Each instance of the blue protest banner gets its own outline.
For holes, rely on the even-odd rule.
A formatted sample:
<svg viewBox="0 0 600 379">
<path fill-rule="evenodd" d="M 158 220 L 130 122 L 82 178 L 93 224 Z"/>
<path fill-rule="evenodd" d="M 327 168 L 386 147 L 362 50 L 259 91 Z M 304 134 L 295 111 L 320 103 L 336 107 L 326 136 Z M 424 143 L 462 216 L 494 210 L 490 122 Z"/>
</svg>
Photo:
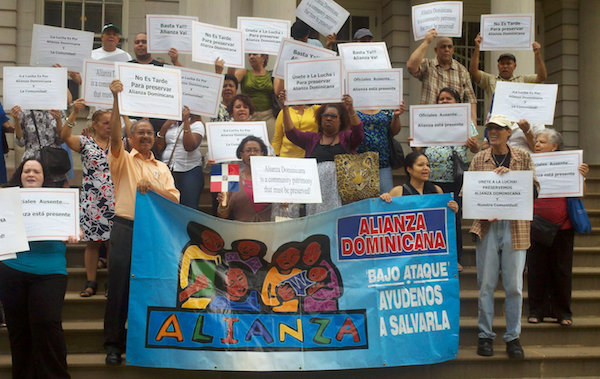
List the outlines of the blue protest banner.
<svg viewBox="0 0 600 379">
<path fill-rule="evenodd" d="M 389 204 L 377 198 L 354 203 L 323 214 L 277 223 L 243 223 L 219 219 L 171 202 L 150 191 L 147 195 L 137 194 L 132 261 L 127 348 L 127 364 L 139 366 L 202 370 L 271 371 L 348 369 L 430 364 L 455 359 L 458 351 L 459 297 L 456 257 L 454 214 L 447 206 L 450 194 L 397 197 Z"/>
</svg>

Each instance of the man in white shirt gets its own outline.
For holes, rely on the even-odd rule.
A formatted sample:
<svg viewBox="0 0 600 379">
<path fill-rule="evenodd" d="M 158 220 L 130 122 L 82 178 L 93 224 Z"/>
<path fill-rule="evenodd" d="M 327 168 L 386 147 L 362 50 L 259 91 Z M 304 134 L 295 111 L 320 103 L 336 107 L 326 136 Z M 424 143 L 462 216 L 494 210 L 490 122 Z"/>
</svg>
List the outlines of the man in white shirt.
<svg viewBox="0 0 600 379">
<path fill-rule="evenodd" d="M 102 47 L 93 50 L 91 55 L 92 59 L 99 60 L 112 60 L 126 62 L 132 60 L 131 55 L 125 51 L 117 47 L 120 40 L 121 31 L 118 27 L 112 24 L 107 24 L 102 28 L 101 35 Z"/>
</svg>

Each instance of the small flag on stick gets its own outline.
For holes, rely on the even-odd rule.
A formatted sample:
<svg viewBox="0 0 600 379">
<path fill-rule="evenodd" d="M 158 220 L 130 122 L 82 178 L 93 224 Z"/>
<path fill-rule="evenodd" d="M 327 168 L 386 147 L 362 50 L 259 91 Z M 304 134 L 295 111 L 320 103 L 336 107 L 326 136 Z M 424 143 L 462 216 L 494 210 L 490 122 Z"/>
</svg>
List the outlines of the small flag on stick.
<svg viewBox="0 0 600 379">
<path fill-rule="evenodd" d="M 211 168 L 211 186 L 210 188 L 211 192 L 239 192 L 239 164 L 222 164 L 220 165 L 213 165 Z"/>
</svg>

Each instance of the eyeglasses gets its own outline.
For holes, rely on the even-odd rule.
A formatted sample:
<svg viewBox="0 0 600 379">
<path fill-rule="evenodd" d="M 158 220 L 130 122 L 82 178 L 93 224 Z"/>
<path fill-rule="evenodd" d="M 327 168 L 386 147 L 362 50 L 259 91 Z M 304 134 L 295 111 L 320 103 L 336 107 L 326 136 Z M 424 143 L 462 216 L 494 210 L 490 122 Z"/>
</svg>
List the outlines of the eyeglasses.
<svg viewBox="0 0 600 379">
<path fill-rule="evenodd" d="M 150 136 L 154 135 L 154 131 L 150 130 L 145 130 L 147 131 L 141 130 L 140 131 L 136 131 L 135 134 L 139 136 L 149 135 Z"/>
<path fill-rule="evenodd" d="M 260 154 L 262 151 L 259 149 L 246 149 L 242 151 L 246 154 Z"/>
<path fill-rule="evenodd" d="M 321 117 L 325 119 L 332 119 L 334 120 L 338 118 L 339 116 L 339 115 L 331 113 L 323 113 Z"/>
<path fill-rule="evenodd" d="M 489 125 L 485 127 L 488 132 L 491 131 L 498 130 L 498 131 L 507 129 L 507 127 L 501 127 L 497 125 Z"/>
</svg>

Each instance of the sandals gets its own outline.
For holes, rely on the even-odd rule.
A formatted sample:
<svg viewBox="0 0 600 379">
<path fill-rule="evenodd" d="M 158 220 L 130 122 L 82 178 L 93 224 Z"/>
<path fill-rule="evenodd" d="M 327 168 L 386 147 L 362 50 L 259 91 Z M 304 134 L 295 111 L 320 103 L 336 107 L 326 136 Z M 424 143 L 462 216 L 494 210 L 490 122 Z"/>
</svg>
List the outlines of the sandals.
<svg viewBox="0 0 600 379">
<path fill-rule="evenodd" d="M 85 285 L 85 289 L 80 293 L 80 297 L 90 297 L 96 294 L 98 285 L 97 286 L 97 282 L 93 281 L 87 281 Z"/>
<path fill-rule="evenodd" d="M 560 318 L 562 319 L 558 319 L 558 323 L 562 326 L 563 326 L 567 327 L 572 326 L 572 319 L 570 318 Z"/>
<path fill-rule="evenodd" d="M 107 267 L 107 259 L 105 258 L 100 257 L 97 264 L 99 270 L 100 269 L 106 269 Z"/>
<path fill-rule="evenodd" d="M 541 322 L 543 322 L 543 318 L 534 315 L 530 315 L 528 318 L 528 322 L 533 324 L 537 324 Z"/>
<path fill-rule="evenodd" d="M 104 296 L 107 297 L 108 297 L 108 282 L 106 282 L 104 288 L 105 286 L 105 291 Z"/>
</svg>

